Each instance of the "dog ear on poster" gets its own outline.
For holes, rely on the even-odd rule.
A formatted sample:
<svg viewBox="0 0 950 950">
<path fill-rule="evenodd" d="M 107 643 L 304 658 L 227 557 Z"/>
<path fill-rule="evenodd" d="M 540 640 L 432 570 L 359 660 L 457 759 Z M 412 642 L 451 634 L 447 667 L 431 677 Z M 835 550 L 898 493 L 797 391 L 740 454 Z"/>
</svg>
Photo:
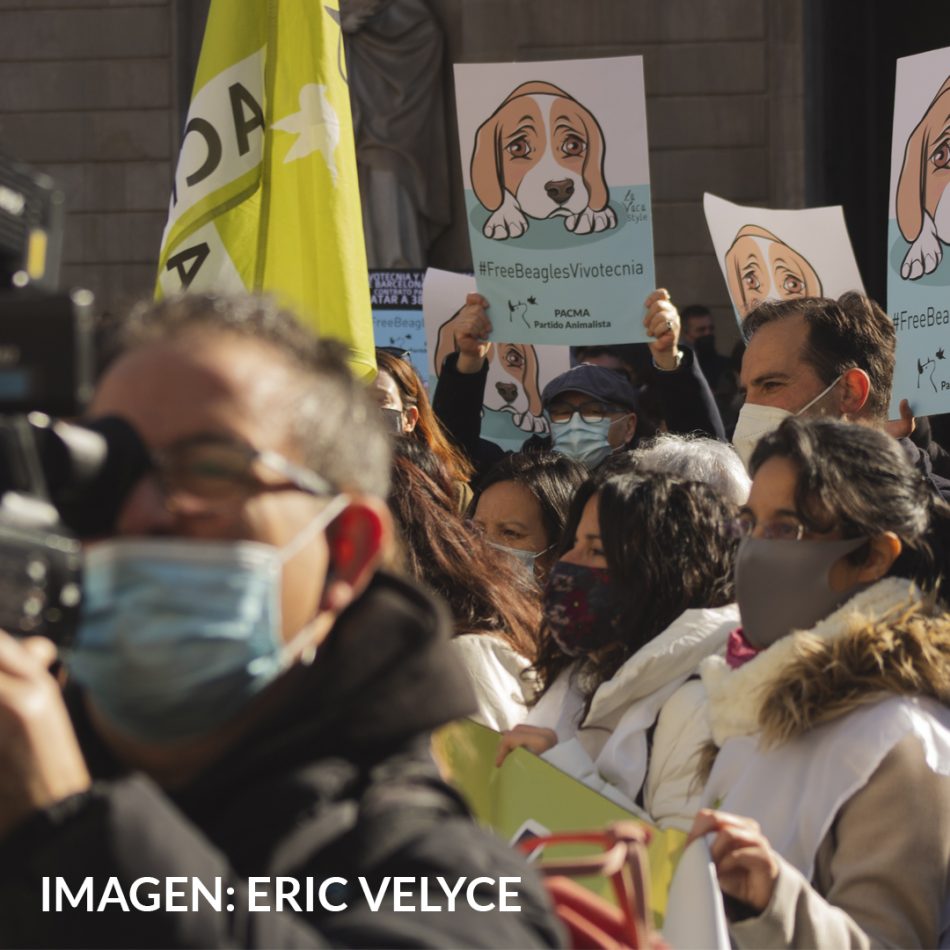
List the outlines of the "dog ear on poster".
<svg viewBox="0 0 950 950">
<path fill-rule="evenodd" d="M 950 112 L 950 77 L 944 83 L 917 126 L 908 138 L 895 198 L 897 224 L 905 240 L 912 244 L 921 233 L 924 213 L 928 208 L 928 164 L 932 145 L 945 128 L 947 116 Z"/>
<path fill-rule="evenodd" d="M 452 316 L 441 325 L 438 329 L 433 368 L 436 376 L 441 374 L 443 364 L 447 356 L 458 350 L 454 330 L 454 324 L 460 313 L 462 308 L 458 309 Z"/>
<path fill-rule="evenodd" d="M 475 145 L 472 155 L 470 170 L 472 188 L 476 196 L 483 206 L 490 211 L 495 211 L 501 206 L 504 195 L 502 176 L 501 144 L 499 134 L 500 121 L 497 111 L 480 126 L 476 133 Z"/>
<path fill-rule="evenodd" d="M 524 349 L 525 353 L 525 362 L 523 382 L 523 387 L 529 401 L 529 410 L 532 416 L 540 416 L 542 412 L 542 406 L 539 376 L 539 363 L 535 347 L 527 344 Z"/>
<path fill-rule="evenodd" d="M 609 192 L 604 171 L 605 153 L 605 142 L 603 132 L 597 119 L 584 107 L 578 104 L 577 108 L 584 123 L 588 141 L 582 175 L 589 194 L 589 207 L 594 211 L 601 211 L 609 204 Z"/>
</svg>

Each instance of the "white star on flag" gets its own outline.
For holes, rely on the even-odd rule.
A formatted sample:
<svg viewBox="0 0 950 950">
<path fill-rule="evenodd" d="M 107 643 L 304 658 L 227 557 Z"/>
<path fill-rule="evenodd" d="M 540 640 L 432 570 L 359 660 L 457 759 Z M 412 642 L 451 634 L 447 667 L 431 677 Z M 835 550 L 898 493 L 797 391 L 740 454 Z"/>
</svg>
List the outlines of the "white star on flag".
<svg viewBox="0 0 950 950">
<path fill-rule="evenodd" d="M 284 159 L 285 164 L 307 156 L 318 150 L 323 156 L 334 182 L 338 177 L 333 155 L 340 139 L 340 123 L 336 112 L 326 96 L 327 86 L 309 83 L 301 88 L 299 95 L 300 110 L 274 123 L 272 128 L 296 134 L 297 138 Z"/>
</svg>

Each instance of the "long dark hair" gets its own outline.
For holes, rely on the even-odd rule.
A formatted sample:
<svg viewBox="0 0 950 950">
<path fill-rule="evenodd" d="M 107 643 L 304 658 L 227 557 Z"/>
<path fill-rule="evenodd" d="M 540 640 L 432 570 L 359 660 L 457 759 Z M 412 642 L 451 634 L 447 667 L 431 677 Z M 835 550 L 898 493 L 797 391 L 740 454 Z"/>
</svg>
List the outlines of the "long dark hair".
<svg viewBox="0 0 950 950">
<path fill-rule="evenodd" d="M 786 458 L 797 470 L 795 493 L 796 512 L 807 529 L 821 534 L 839 527 L 844 538 L 873 537 L 890 531 L 901 540 L 902 550 L 887 574 L 914 580 L 923 591 L 936 590 L 949 562 L 945 539 L 950 532 L 950 506 L 942 501 L 920 471 L 912 465 L 898 441 L 884 432 L 866 425 L 792 417 L 760 440 L 749 462 L 752 476 L 772 457 Z M 861 565 L 869 554 L 866 545 L 847 555 L 851 564 Z"/>
<path fill-rule="evenodd" d="M 475 470 L 463 452 L 453 445 L 435 414 L 422 381 L 410 363 L 378 348 L 376 354 L 378 369 L 386 372 L 392 377 L 398 388 L 404 406 L 415 406 L 419 414 L 416 427 L 407 437 L 422 443 L 436 455 L 451 477 L 461 482 L 469 482 Z"/>
<path fill-rule="evenodd" d="M 596 632 L 597 647 L 582 658 L 572 674 L 588 706 L 598 686 L 612 677 L 627 659 L 662 632 L 686 609 L 724 606 L 733 600 L 733 564 L 737 543 L 730 525 L 736 510 L 710 487 L 702 483 L 677 481 L 667 476 L 622 473 L 590 478 L 578 492 L 572 504 L 560 552 L 565 553 L 575 544 L 575 534 L 587 502 L 597 495 L 599 528 L 608 570 L 613 626 Z M 563 652 L 553 637 L 543 631 L 535 668 L 543 691 L 547 689 L 561 673 L 577 661 Z"/>
<path fill-rule="evenodd" d="M 407 451 L 398 445 L 394 460 L 389 505 L 399 529 L 407 572 L 446 600 L 454 617 L 456 633 L 489 633 L 503 640 L 522 656 L 533 661 L 536 655 L 536 633 L 540 624 L 540 605 L 538 591 L 479 534 L 471 531 L 457 512 L 454 499 L 437 467 L 427 463 L 428 473 L 407 456 L 426 451 L 416 446 Z"/>
</svg>

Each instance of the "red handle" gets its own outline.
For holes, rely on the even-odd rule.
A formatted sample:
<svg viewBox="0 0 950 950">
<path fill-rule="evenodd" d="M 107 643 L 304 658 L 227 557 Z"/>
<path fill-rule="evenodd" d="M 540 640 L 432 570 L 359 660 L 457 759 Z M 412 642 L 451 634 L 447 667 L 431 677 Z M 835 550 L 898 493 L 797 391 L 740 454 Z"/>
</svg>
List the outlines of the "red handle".
<svg viewBox="0 0 950 950">
<path fill-rule="evenodd" d="M 649 930 L 649 880 L 646 870 L 648 864 L 645 847 L 651 836 L 649 828 L 636 822 L 629 821 L 612 824 L 602 831 L 566 832 L 531 839 L 519 843 L 519 847 L 526 855 L 548 845 L 593 844 L 605 849 L 602 853 L 589 856 L 546 861 L 538 868 L 547 876 L 573 877 L 599 874 L 609 877 L 615 893 L 622 920 L 622 928 L 632 947 L 646 947 Z"/>
</svg>

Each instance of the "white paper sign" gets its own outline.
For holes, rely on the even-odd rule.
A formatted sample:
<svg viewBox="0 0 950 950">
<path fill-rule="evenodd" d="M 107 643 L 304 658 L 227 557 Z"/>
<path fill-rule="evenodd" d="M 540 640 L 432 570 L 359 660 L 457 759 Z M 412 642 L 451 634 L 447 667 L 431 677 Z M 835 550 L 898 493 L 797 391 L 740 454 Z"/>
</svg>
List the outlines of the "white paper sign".
<svg viewBox="0 0 950 950">
<path fill-rule="evenodd" d="M 569 368 L 569 348 L 565 346 L 537 346 L 529 344 L 495 342 L 489 353 L 489 368 L 482 411 L 481 436 L 509 451 L 518 451 L 526 439 L 534 434 L 548 435 L 548 424 L 542 413 L 540 394 L 546 384 Z M 446 356 L 455 351 L 453 324 L 469 293 L 477 292 L 473 277 L 430 268 L 426 273 L 423 289 L 423 311 L 429 360 L 429 376 L 434 391 L 436 378 Z M 490 308 L 488 317 L 495 318 Z"/>
<path fill-rule="evenodd" d="M 650 186 L 642 57 L 623 57 L 591 60 L 456 65 L 454 72 L 467 218 L 478 291 L 492 303 L 495 340 L 580 345 L 645 341 L 642 302 L 655 287 Z"/>
<path fill-rule="evenodd" d="M 907 397 L 915 414 L 950 412 L 950 360 L 946 352 L 950 343 L 950 263 L 946 254 L 950 238 L 950 192 L 944 191 L 950 180 L 950 47 L 897 60 L 888 233 L 888 307 L 898 338 L 891 414 L 896 417 L 899 400 Z"/>
<path fill-rule="evenodd" d="M 704 196 L 704 210 L 717 257 L 739 322 L 758 304 L 766 300 L 784 300 L 810 296 L 838 297 L 849 290 L 864 293 L 863 284 L 847 231 L 841 206 L 793 210 L 775 210 L 737 205 L 706 192 Z"/>
<path fill-rule="evenodd" d="M 722 897 L 708 843 L 704 837 L 692 842 L 682 854 L 672 880 L 668 896 L 663 931 L 663 937 L 674 950 L 729 950 L 731 945 Z"/>
</svg>

